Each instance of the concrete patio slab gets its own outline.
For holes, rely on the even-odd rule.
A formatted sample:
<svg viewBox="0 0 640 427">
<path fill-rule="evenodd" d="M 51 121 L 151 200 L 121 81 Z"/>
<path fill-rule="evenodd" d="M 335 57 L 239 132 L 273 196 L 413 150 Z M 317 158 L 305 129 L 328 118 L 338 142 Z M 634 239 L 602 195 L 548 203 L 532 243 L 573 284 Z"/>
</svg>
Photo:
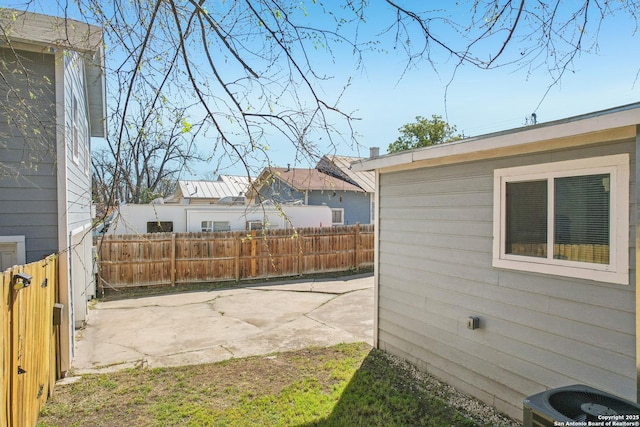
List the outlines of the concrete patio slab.
<svg viewBox="0 0 640 427">
<path fill-rule="evenodd" d="M 363 341 L 372 344 L 373 332 L 373 276 L 367 275 L 334 280 L 313 280 L 167 295 L 97 303 L 88 316 L 86 327 L 78 331 L 72 370 L 74 374 L 109 371 L 140 365 L 152 367 L 184 365 L 215 362 L 235 357 L 243 357 L 299 349 L 310 346 L 324 346 L 347 342 Z"/>
</svg>

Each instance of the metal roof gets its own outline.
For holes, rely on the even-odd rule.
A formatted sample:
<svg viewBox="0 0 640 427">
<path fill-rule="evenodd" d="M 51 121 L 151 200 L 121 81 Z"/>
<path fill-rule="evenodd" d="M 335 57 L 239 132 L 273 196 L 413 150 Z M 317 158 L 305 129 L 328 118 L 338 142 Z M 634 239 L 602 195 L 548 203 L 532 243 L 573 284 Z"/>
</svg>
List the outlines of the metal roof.
<svg viewBox="0 0 640 427">
<path fill-rule="evenodd" d="M 220 199 L 224 197 L 245 195 L 249 185 L 249 178 L 246 176 L 220 175 L 216 181 L 192 180 L 182 180 L 178 181 L 178 188 L 183 198 L 188 199 Z"/>
</svg>

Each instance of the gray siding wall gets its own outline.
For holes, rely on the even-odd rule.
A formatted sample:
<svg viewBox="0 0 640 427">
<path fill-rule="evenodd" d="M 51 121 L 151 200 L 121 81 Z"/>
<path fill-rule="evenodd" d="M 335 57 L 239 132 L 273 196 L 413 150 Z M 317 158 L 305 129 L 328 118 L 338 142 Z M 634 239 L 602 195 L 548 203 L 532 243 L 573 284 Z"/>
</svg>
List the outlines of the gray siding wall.
<svg viewBox="0 0 640 427">
<path fill-rule="evenodd" d="M 477 397 L 516 419 L 522 419 L 522 400 L 527 396 L 547 389 L 578 383 L 588 384 L 631 400 L 636 400 L 635 334 L 635 251 L 630 247 L 630 285 L 619 285 L 492 268 L 493 169 L 628 152 L 631 156 L 631 194 L 635 194 L 634 170 L 635 142 L 629 142 L 572 150 L 381 174 L 380 179 L 379 270 L 379 314 L 378 335 L 380 348 L 403 357 L 454 386 Z M 481 317 L 481 328 L 474 331 L 466 329 L 466 318 L 472 315 Z M 635 242 L 635 218 L 631 215 L 630 245 Z"/>
<path fill-rule="evenodd" d="M 90 166 L 90 142 L 88 122 L 88 102 L 86 94 L 86 89 L 83 60 L 81 56 L 74 52 L 68 52 L 65 56 L 65 68 L 64 72 L 65 86 L 65 135 L 67 150 L 67 209 L 68 233 L 91 222 L 91 189 Z M 77 102 L 78 118 L 77 122 L 79 145 L 77 157 L 74 155 L 73 146 L 74 131 L 73 126 L 73 102 L 74 96 Z"/>
<path fill-rule="evenodd" d="M 334 191 L 312 191 L 309 196 L 309 205 L 320 205 L 325 204 L 331 208 L 340 208 L 344 209 L 344 225 L 353 225 L 357 223 L 366 224 L 370 224 L 370 197 L 369 193 L 348 191 Z"/>
<path fill-rule="evenodd" d="M 305 200 L 305 193 L 294 189 L 285 182 L 275 178 L 275 181 L 268 186 L 263 186 L 260 190 L 260 200 L 273 200 L 282 203 L 290 203 L 299 200 Z"/>
<path fill-rule="evenodd" d="M 17 62 L 13 53 L 7 49 L 0 49 L 2 72 L 7 82 L 0 78 L 0 93 L 3 99 L 0 115 L 0 235 L 25 235 L 26 262 L 35 261 L 57 251 L 57 224 L 58 216 L 56 187 L 55 90 L 55 66 L 54 55 L 17 51 L 22 64 Z M 19 98 L 29 101 L 29 111 L 20 108 Z M 22 67 L 26 67 L 29 79 L 27 79 Z M 7 117 L 12 118 L 12 124 L 8 124 Z"/>
<path fill-rule="evenodd" d="M 358 222 L 362 224 L 368 224 L 371 222 L 370 213 L 370 197 L 369 193 L 348 191 L 318 190 L 309 191 L 308 200 L 308 205 L 326 205 L 331 208 L 344 208 L 344 225 L 353 225 Z M 305 193 L 294 189 L 284 182 L 276 179 L 272 186 L 264 186 L 260 191 L 262 199 L 267 200 L 271 199 L 282 203 L 291 202 L 297 200 L 305 201 Z"/>
</svg>

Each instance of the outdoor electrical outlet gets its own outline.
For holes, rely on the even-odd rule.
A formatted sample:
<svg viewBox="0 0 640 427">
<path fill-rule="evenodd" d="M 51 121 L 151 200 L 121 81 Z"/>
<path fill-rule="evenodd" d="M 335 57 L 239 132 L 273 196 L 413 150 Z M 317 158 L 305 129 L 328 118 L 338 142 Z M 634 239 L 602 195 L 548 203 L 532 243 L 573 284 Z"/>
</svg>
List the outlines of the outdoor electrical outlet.
<svg viewBox="0 0 640 427">
<path fill-rule="evenodd" d="M 471 330 L 474 330 L 479 328 L 480 319 L 479 318 L 474 316 L 470 316 L 467 320 L 467 328 Z"/>
</svg>

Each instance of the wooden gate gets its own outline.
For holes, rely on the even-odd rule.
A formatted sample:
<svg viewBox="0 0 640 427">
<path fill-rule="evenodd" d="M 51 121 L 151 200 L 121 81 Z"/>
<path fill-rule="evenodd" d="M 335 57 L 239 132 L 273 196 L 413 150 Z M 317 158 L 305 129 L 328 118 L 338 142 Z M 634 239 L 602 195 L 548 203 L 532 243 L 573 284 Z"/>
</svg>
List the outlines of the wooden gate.
<svg viewBox="0 0 640 427">
<path fill-rule="evenodd" d="M 53 255 L 41 261 L 11 268 L 0 274 L 0 289 L 2 293 L 2 302 L 0 332 L 0 340 L 2 355 L 2 378 L 0 392 L 0 427 L 36 425 L 39 413 L 53 389 L 57 375 L 57 328 L 53 323 L 58 280 L 58 255 Z"/>
</svg>

